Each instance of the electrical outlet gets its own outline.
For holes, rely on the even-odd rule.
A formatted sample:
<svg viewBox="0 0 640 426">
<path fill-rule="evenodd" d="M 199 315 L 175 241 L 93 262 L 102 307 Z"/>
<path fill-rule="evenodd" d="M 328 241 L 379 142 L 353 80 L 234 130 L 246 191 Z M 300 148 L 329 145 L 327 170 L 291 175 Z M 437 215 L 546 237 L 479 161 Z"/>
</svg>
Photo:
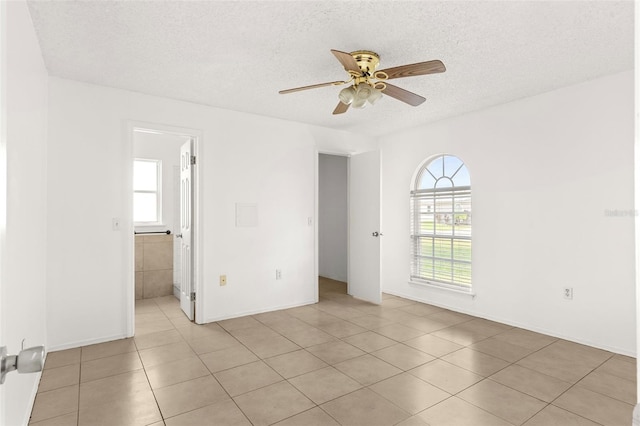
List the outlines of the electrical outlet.
<svg viewBox="0 0 640 426">
<path fill-rule="evenodd" d="M 282 271 L 280 269 L 276 269 L 276 280 L 280 280 L 282 277 Z"/>
<path fill-rule="evenodd" d="M 219 281 L 220 285 L 221 286 L 225 286 L 227 283 L 227 279 L 226 275 L 220 275 Z"/>
<path fill-rule="evenodd" d="M 571 300 L 573 299 L 573 288 L 571 287 L 564 287 L 563 290 L 563 295 L 564 299 Z"/>
</svg>

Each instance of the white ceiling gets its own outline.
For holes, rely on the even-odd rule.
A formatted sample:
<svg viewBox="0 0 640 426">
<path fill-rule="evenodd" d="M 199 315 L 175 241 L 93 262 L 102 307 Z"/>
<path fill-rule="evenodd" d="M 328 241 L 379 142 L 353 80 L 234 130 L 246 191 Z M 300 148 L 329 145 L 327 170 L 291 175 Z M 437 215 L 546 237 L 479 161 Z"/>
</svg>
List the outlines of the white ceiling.
<svg viewBox="0 0 640 426">
<path fill-rule="evenodd" d="M 54 76 L 327 127 L 377 135 L 506 102 L 633 68 L 633 2 L 452 1 L 376 1 L 372 2 L 338 1 L 30 1 L 29 6 L 48 72 Z M 448 68 L 445 73 L 394 80 L 394 84 L 427 97 L 427 102 L 414 108 L 386 96 L 374 106 L 333 117 L 339 87 L 327 87 L 284 95 L 277 94 L 282 89 L 344 79 L 348 77 L 329 49 L 348 51 L 365 49 L 377 52 L 382 57 L 379 69 L 440 58 Z"/>
</svg>

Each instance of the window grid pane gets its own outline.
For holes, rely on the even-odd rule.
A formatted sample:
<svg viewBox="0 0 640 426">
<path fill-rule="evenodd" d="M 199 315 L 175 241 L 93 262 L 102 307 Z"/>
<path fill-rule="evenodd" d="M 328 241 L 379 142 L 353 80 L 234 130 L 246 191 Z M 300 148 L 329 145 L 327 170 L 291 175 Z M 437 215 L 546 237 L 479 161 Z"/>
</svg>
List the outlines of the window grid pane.
<svg viewBox="0 0 640 426">
<path fill-rule="evenodd" d="M 157 194 L 151 193 L 137 192 L 139 193 L 134 193 L 134 222 L 158 222 L 157 207 Z"/>
<path fill-rule="evenodd" d="M 160 210 L 161 206 L 160 201 L 160 194 L 161 182 L 160 178 L 161 160 L 153 160 L 135 159 L 133 166 L 133 185 L 134 189 L 133 200 L 133 213 L 134 223 L 142 224 L 147 223 L 152 224 L 161 222 L 161 217 Z"/>
<path fill-rule="evenodd" d="M 158 189 L 158 161 L 138 160 L 134 160 L 134 191 L 149 191 L 156 192 Z"/>
<path fill-rule="evenodd" d="M 459 286 L 469 289 L 471 285 L 471 195 L 469 173 L 462 160 L 452 156 L 440 156 L 425 166 L 419 174 L 411 195 L 411 230 L 412 248 L 411 277 L 424 280 Z M 429 175 L 434 174 L 435 179 L 425 179 L 425 174 Z M 426 187 L 428 182 L 432 187 Z"/>
</svg>

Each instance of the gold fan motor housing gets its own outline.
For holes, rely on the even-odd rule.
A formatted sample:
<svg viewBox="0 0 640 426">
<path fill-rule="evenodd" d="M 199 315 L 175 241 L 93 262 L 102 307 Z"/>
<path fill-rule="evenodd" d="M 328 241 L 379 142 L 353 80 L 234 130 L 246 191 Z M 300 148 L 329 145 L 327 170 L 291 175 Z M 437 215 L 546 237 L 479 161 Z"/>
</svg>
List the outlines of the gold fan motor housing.
<svg viewBox="0 0 640 426">
<path fill-rule="evenodd" d="M 360 69 L 364 75 L 371 76 L 375 70 L 378 66 L 380 61 L 379 55 L 375 52 L 364 50 L 357 50 L 359 51 L 350 52 L 350 54 L 356 61 Z"/>
</svg>

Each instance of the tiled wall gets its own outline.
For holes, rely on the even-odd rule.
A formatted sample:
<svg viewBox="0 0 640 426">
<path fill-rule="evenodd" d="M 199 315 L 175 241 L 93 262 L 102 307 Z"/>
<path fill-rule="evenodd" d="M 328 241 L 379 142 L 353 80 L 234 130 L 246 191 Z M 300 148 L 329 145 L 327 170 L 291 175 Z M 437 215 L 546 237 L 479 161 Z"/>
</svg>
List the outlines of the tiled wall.
<svg viewBox="0 0 640 426">
<path fill-rule="evenodd" d="M 136 270 L 135 275 L 136 299 L 150 298 L 169 295 L 173 294 L 173 235 L 137 235 L 135 238 L 135 266 Z"/>
</svg>

